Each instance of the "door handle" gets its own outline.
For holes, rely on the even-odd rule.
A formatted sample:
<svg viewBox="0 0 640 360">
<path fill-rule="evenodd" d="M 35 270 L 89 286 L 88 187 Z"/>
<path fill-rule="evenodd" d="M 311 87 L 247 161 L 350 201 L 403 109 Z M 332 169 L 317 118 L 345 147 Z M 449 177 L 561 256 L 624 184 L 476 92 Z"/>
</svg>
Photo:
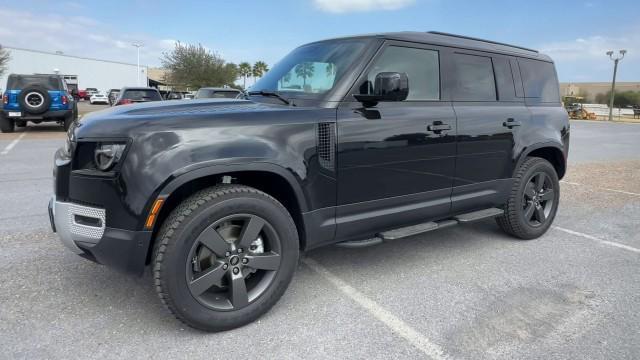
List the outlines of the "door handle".
<svg viewBox="0 0 640 360">
<path fill-rule="evenodd" d="M 449 130 L 451 130 L 451 126 L 448 124 L 437 123 L 433 123 L 433 124 L 427 126 L 427 130 L 431 132 L 438 133 L 442 131 Z"/>
<path fill-rule="evenodd" d="M 516 120 L 512 118 L 508 118 L 506 122 L 503 122 L 503 126 L 508 128 L 510 129 L 517 126 L 521 126 L 521 122 Z"/>
</svg>

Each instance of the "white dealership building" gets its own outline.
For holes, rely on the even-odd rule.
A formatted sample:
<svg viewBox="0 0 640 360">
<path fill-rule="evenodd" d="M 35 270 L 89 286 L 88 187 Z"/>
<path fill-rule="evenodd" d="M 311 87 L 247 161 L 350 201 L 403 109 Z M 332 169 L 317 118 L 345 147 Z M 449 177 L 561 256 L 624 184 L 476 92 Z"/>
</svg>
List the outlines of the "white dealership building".
<svg viewBox="0 0 640 360">
<path fill-rule="evenodd" d="M 148 71 L 147 67 L 141 65 L 139 75 L 137 65 L 127 63 L 68 55 L 59 52 L 55 53 L 20 48 L 2 47 L 9 51 L 10 57 L 6 71 L 0 78 L 0 93 L 6 87 L 8 75 L 13 73 L 18 74 L 52 74 L 56 73 L 64 76 L 70 86 L 76 85 L 78 89 L 95 88 L 102 92 L 107 92 L 113 88 L 121 88 L 127 86 L 147 86 L 148 80 L 147 75 Z"/>
</svg>

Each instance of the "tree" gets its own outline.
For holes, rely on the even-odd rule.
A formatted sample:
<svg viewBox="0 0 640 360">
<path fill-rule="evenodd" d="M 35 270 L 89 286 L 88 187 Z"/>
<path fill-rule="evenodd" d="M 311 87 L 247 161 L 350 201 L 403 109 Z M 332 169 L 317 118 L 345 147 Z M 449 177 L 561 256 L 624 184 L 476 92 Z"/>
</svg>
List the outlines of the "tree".
<svg viewBox="0 0 640 360">
<path fill-rule="evenodd" d="M 179 42 L 177 42 L 173 51 L 163 53 L 161 60 L 163 67 L 168 70 L 168 81 L 175 86 L 189 88 L 199 88 L 207 86 L 222 86 L 234 83 L 238 76 L 238 68 L 234 63 L 229 63 L 213 52 L 204 48 L 201 44 L 196 45 L 188 44 L 183 45 Z"/>
<path fill-rule="evenodd" d="M 246 89 L 246 78 L 252 76 L 253 71 L 251 64 L 247 62 L 243 62 L 238 65 L 238 71 L 239 75 L 243 78 L 243 88 Z"/>
<path fill-rule="evenodd" d="M 8 50 L 1 47 L 0 45 L 0 76 L 2 76 L 7 69 L 7 66 L 10 59 L 10 54 Z"/>
<path fill-rule="evenodd" d="M 616 91 L 614 99 L 614 107 L 625 107 L 629 105 L 636 105 L 640 104 L 640 92 L 634 91 L 626 91 L 620 92 Z M 607 91 L 606 93 L 601 93 L 596 95 L 595 99 L 596 103 L 603 104 L 609 104 L 611 91 Z"/>
<path fill-rule="evenodd" d="M 268 66 L 265 62 L 261 61 L 257 61 L 253 66 L 252 72 L 253 76 L 258 78 L 262 77 L 265 73 L 269 71 Z"/>
<path fill-rule="evenodd" d="M 303 78 L 303 88 L 307 87 L 306 86 L 306 79 L 309 77 L 313 76 L 313 75 L 315 71 L 314 64 L 310 62 L 305 62 L 297 65 L 296 64 L 295 71 L 296 75 Z"/>
</svg>

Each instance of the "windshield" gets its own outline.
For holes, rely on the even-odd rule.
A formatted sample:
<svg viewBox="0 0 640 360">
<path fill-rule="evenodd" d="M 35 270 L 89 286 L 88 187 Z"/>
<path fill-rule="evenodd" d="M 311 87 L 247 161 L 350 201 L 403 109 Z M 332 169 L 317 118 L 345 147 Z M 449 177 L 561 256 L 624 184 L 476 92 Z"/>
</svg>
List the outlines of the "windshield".
<svg viewBox="0 0 640 360">
<path fill-rule="evenodd" d="M 235 90 L 231 90 L 227 91 L 225 90 L 203 89 L 199 89 L 195 96 L 196 99 L 211 98 L 236 98 L 240 92 Z"/>
<path fill-rule="evenodd" d="M 129 99 L 135 101 L 157 101 L 162 100 L 158 92 L 153 90 L 126 90 L 122 98 L 125 99 Z"/>
<path fill-rule="evenodd" d="M 58 90 L 62 89 L 62 84 L 59 77 L 55 76 L 29 75 L 10 75 L 8 79 L 7 90 L 19 90 L 24 88 L 24 87 L 36 84 L 44 87 L 48 90 Z"/>
<path fill-rule="evenodd" d="M 294 50 L 278 63 L 249 90 L 252 91 L 279 91 L 285 96 L 295 97 L 300 95 L 306 97 L 320 97 L 332 89 L 338 82 L 360 55 L 369 41 L 360 39 L 334 41 L 315 43 L 303 46 Z"/>
</svg>

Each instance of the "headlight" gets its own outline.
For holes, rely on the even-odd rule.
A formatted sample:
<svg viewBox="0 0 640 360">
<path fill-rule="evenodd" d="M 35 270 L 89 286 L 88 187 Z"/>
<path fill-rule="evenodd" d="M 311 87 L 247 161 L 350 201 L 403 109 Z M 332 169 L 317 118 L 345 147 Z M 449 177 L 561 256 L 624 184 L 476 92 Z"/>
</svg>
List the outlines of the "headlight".
<svg viewBox="0 0 640 360">
<path fill-rule="evenodd" d="M 118 162 L 121 158 L 127 144 L 121 143 L 97 143 L 94 154 L 94 161 L 96 168 L 102 171 L 108 171 L 112 169 Z"/>
<path fill-rule="evenodd" d="M 63 150 L 64 152 L 64 156 L 68 158 L 71 158 L 73 155 L 75 144 L 68 136 L 65 142 Z"/>
</svg>

